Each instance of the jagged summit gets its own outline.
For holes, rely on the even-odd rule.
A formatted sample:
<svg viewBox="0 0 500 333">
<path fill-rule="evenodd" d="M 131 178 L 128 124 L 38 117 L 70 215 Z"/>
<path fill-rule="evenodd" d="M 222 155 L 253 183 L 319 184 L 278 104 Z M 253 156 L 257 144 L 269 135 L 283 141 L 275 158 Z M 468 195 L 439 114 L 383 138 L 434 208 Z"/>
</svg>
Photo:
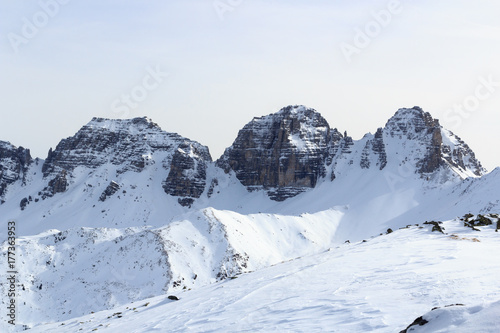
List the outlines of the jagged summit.
<svg viewBox="0 0 500 333">
<path fill-rule="evenodd" d="M 295 118 L 302 121 L 307 121 L 311 119 L 317 118 L 321 118 L 325 122 L 326 122 L 319 112 L 312 108 L 302 105 L 291 105 L 284 107 L 277 112 L 261 117 L 256 117 L 253 119 L 260 119 L 265 118 L 271 116 L 275 117 L 277 116 L 281 116 L 285 118 Z"/>
<path fill-rule="evenodd" d="M 107 118 L 93 117 L 91 121 L 85 125 L 85 127 L 94 128 L 101 128 L 106 129 L 112 132 L 116 132 L 123 131 L 131 132 L 135 130 L 141 131 L 142 130 L 155 128 L 161 131 L 161 128 L 149 118 L 144 116 L 128 119 L 113 119 Z"/>
<path fill-rule="evenodd" d="M 88 124 L 83 126 L 74 136 L 61 140 L 54 151 L 50 150 L 42 170 L 45 176 L 58 169 L 63 169 L 70 171 L 79 166 L 95 168 L 106 163 L 123 166 L 119 172 L 131 171 L 141 171 L 151 158 L 151 154 L 158 152 L 175 152 L 179 146 L 193 146 L 205 160 L 211 160 L 208 148 L 175 133 L 164 132 L 157 124 L 145 117 L 124 120 L 116 119 L 93 118 Z"/>
<path fill-rule="evenodd" d="M 115 183 L 110 183 L 100 196 L 105 199 L 117 191 L 119 187 L 118 176 L 127 172 L 141 172 L 151 166 L 161 174 L 161 185 L 167 194 L 178 197 L 181 205 L 188 206 L 203 195 L 209 200 L 218 183 L 224 180 L 216 167 L 223 169 L 226 174 L 233 173 L 239 181 L 249 191 L 264 190 L 272 200 L 282 201 L 315 187 L 321 182 L 374 173 L 372 177 L 378 177 L 381 171 L 399 174 L 402 166 L 413 175 L 437 184 L 458 181 L 465 178 L 481 176 L 485 171 L 470 148 L 458 137 L 441 126 L 438 121 L 418 106 L 399 109 L 387 122 L 385 126 L 359 140 L 355 140 L 331 127 L 323 116 L 315 110 L 302 105 L 289 105 L 272 114 L 254 118 L 240 130 L 234 142 L 216 162 L 213 167 L 217 175 L 207 175 L 207 168 L 213 164 L 208 147 L 174 133 L 165 132 L 155 123 L 146 117 L 127 119 L 94 118 L 80 129 L 74 136 L 61 140 L 54 150 L 50 149 L 41 169 L 45 185 L 39 192 L 42 199 L 67 191 L 75 177 L 74 171 L 78 168 L 84 173 L 95 173 L 98 169 Z M 5 162 L 1 168 L 0 197 L 4 194 L 8 186 L 24 176 L 31 158 L 22 148 L 11 147 L 6 143 L 0 143 Z M 207 190 L 207 181 L 211 184 Z"/>
<path fill-rule="evenodd" d="M 470 149 L 468 145 L 450 131 L 443 128 L 440 124 L 438 119 L 434 119 L 431 114 L 422 110 L 422 108 L 416 106 L 412 108 L 403 108 L 398 110 L 394 116 L 389 119 L 384 128 L 384 132 L 387 136 L 386 141 L 391 139 L 397 143 L 399 147 L 405 148 L 403 152 L 404 159 L 413 163 L 418 173 L 425 175 L 434 174 L 445 169 L 449 169 L 462 178 L 473 176 L 482 176 L 486 171 L 475 157 L 474 152 Z"/>
<path fill-rule="evenodd" d="M 251 130 L 260 135 L 266 135 L 265 129 L 273 126 L 287 129 L 291 135 L 298 135 L 298 139 L 309 139 L 316 134 L 316 131 L 308 131 L 308 126 L 312 126 L 318 131 L 322 131 L 330 128 L 328 122 L 323 118 L 321 114 L 314 109 L 301 105 L 290 105 L 279 110 L 278 112 L 264 116 L 258 117 L 254 117 L 251 122 L 246 125 L 242 130 Z M 291 144 L 301 149 L 299 142 L 295 141 Z M 257 141 L 256 144 L 261 143 Z"/>
<path fill-rule="evenodd" d="M 227 172 L 234 171 L 240 182 L 250 190 L 262 188 L 266 189 L 272 198 L 279 201 L 295 195 L 315 186 L 319 178 L 326 176 L 325 161 L 328 157 L 331 146 L 341 139 L 342 135 L 335 129 L 331 130 L 326 120 L 314 109 L 296 105 L 297 106 L 288 106 L 273 114 L 255 118 L 240 130 L 236 139 L 231 147 L 227 148 L 222 157 L 218 160 L 217 165 L 221 167 Z"/>
<path fill-rule="evenodd" d="M 415 105 L 413 108 L 400 108 L 387 122 L 385 126 L 386 130 L 390 131 L 392 136 L 400 135 L 401 136 L 405 136 L 409 139 L 415 139 L 418 135 L 420 133 L 425 135 L 441 127 L 438 120 L 433 118 L 430 113 L 423 111 L 423 109 Z"/>
<path fill-rule="evenodd" d="M 468 146 L 459 138 L 449 131 L 443 129 L 438 120 L 418 106 L 411 108 L 401 108 L 387 122 L 384 128 L 379 128 L 374 134 L 367 134 L 361 140 L 355 141 L 346 134 L 342 135 L 337 129 L 332 129 L 326 120 L 316 110 L 300 105 L 286 107 L 273 114 L 255 118 L 243 127 L 232 145 L 216 163 L 227 172 L 233 171 L 242 184 L 250 190 L 265 189 L 272 199 L 280 201 L 298 194 L 309 188 L 314 188 L 319 180 L 330 174 L 330 179 L 349 176 L 357 168 L 382 171 L 388 166 L 395 174 L 402 165 L 422 178 L 440 183 L 452 180 L 483 175 L 485 171 Z"/>
<path fill-rule="evenodd" d="M 166 193 L 175 196 L 184 197 L 183 202 L 191 203 L 193 198 L 199 197 L 204 190 L 206 177 L 205 171 L 207 166 L 211 161 L 211 156 L 207 147 L 174 133 L 165 132 L 156 124 L 146 117 L 128 119 L 116 119 L 94 118 L 73 136 L 62 140 L 54 150 L 50 150 L 42 168 L 43 176 L 50 179 L 45 196 L 66 191 L 72 172 L 78 167 L 96 169 L 104 165 L 111 165 L 116 171 L 116 176 L 129 171 L 140 172 L 150 165 L 158 164 L 165 170 L 166 178 L 163 185 Z"/>
<path fill-rule="evenodd" d="M 175 133 L 168 133 L 164 131 L 156 124 L 146 117 L 130 119 L 114 119 L 94 118 L 86 125 L 81 128 L 74 136 L 61 140 L 54 151 L 50 150 L 43 167 L 44 177 L 59 169 L 70 171 L 79 166 L 95 168 L 106 163 L 122 166 L 121 172 L 143 170 L 153 152 L 175 150 L 180 143 L 197 145 L 203 152 L 204 158 L 211 159 L 207 148 L 202 149 L 200 145 Z"/>
</svg>

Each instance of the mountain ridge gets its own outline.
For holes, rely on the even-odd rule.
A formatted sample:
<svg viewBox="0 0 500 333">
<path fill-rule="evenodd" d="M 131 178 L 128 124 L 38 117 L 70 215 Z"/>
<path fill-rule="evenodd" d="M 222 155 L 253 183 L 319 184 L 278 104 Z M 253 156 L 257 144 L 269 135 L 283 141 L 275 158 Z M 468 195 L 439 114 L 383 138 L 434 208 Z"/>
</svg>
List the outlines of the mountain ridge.
<svg viewBox="0 0 500 333">
<path fill-rule="evenodd" d="M 467 144 L 451 132 L 441 127 L 439 121 L 418 107 L 400 109 L 387 122 L 385 127 L 376 129 L 375 134 L 368 133 L 358 141 L 332 128 L 317 110 L 296 105 L 286 107 L 273 114 L 254 118 L 240 130 L 234 142 L 216 161 L 212 161 L 208 147 L 174 133 L 165 132 L 156 124 L 146 117 L 122 120 L 116 119 L 94 118 L 73 136 L 61 140 L 54 150 L 50 149 L 43 163 L 42 172 L 47 181 L 39 196 L 43 199 L 66 191 L 71 184 L 72 173 L 78 166 L 93 170 L 105 164 L 120 166 L 115 173 L 120 174 L 128 171 L 141 172 L 148 163 L 161 163 L 167 174 L 162 182 L 165 193 L 177 197 L 180 205 L 189 207 L 210 187 L 211 194 L 219 179 L 207 179 L 206 171 L 208 165 L 213 163 L 227 174 L 233 171 L 237 178 L 249 191 L 264 190 L 272 200 L 282 201 L 315 187 L 320 179 L 329 177 L 332 181 L 340 175 L 347 172 L 352 164 L 357 164 L 363 169 L 374 167 L 382 170 L 399 155 L 405 157 L 395 163 L 412 165 L 422 177 L 431 178 L 461 178 L 482 176 L 486 171 Z M 22 176 L 18 165 L 16 175 L 0 177 L 0 184 L 2 201 L 10 184 Z M 15 155 L 15 147 L 11 145 L 10 150 L 3 150 L 6 157 Z M 31 160 L 30 155 L 23 170 L 25 174 Z M 155 155 L 162 155 L 161 161 L 151 157 Z M 388 155 L 391 145 L 397 149 Z M 451 171 L 448 175 L 444 169 Z"/>
<path fill-rule="evenodd" d="M 19 260 L 21 264 L 19 300 L 27 304 L 20 321 L 30 325 L 68 319 L 94 311 L 112 308 L 148 297 L 200 287 L 306 255 L 315 254 L 346 242 L 359 242 L 388 231 L 425 221 L 445 221 L 470 213 L 488 214 L 500 211 L 500 167 L 486 174 L 466 144 L 419 108 L 401 109 L 382 127 L 357 141 L 330 126 L 317 111 L 301 106 L 288 106 L 277 113 L 256 118 L 244 127 L 227 154 L 213 162 L 207 147 L 179 135 L 165 132 L 145 117 L 123 120 L 94 119 L 73 136 L 62 140 L 46 160 L 31 157 L 28 150 L 0 142 L 1 183 L 5 184 L 4 203 L 0 205 L 0 214 L 5 221 L 16 221 Z M 246 157 L 257 161 L 246 168 Z M 8 247 L 4 241 L 2 248 L 4 254 Z M 4 237 L 6 228 L 0 231 Z"/>
</svg>

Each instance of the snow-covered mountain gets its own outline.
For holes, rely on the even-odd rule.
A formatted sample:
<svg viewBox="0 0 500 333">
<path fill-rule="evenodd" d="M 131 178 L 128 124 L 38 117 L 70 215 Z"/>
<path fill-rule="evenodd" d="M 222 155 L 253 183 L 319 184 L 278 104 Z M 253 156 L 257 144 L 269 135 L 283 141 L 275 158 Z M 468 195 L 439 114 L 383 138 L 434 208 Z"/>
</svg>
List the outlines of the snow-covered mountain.
<svg viewBox="0 0 500 333">
<path fill-rule="evenodd" d="M 216 163 L 227 171 L 233 170 L 238 178 L 249 190 L 262 188 L 267 190 L 271 198 L 281 201 L 294 196 L 309 188 L 315 187 L 319 180 L 329 174 L 331 180 L 352 173 L 352 169 L 374 169 L 383 170 L 387 167 L 407 167 L 424 178 L 444 182 L 452 178 L 463 178 L 483 175 L 485 171 L 468 146 L 457 136 L 441 127 L 438 121 L 418 107 L 398 110 L 384 127 L 358 141 L 354 141 L 346 133 L 342 135 L 336 128 L 332 129 L 323 117 L 317 111 L 301 106 L 289 106 L 274 114 L 263 117 L 255 118 L 240 131 L 234 143 Z"/>
<path fill-rule="evenodd" d="M 266 189 L 273 200 L 281 201 L 294 196 L 302 192 L 306 189 L 315 187 L 319 179 L 326 176 L 326 164 L 330 164 L 335 152 L 330 151 L 338 146 L 343 136 L 335 129 L 331 130 L 326 120 L 315 110 L 297 106 L 289 106 L 274 114 L 263 117 L 255 118 L 240 130 L 237 137 L 232 146 L 227 149 L 218 161 L 217 165 L 223 168 L 226 172 L 233 171 L 240 182 L 250 190 Z"/>
<path fill-rule="evenodd" d="M 348 241 L 355 242 L 408 225 L 431 220 L 449 220 L 467 213 L 482 214 L 500 212 L 500 169 L 487 173 L 468 146 L 456 135 L 440 126 L 438 121 L 418 107 L 400 109 L 383 127 L 357 141 L 333 127 L 315 110 L 302 106 L 288 106 L 274 114 L 256 118 L 242 128 L 234 142 L 217 161 L 213 161 L 207 147 L 174 133 L 166 133 L 148 118 L 121 120 L 94 118 L 74 135 L 61 141 L 44 160 L 30 157 L 29 150 L 0 142 L 0 215 L 3 221 L 16 221 L 18 236 L 19 276 L 18 300 L 23 303 L 18 322 L 32 327 L 44 322 L 59 321 L 169 293 L 198 288 L 238 275 L 255 271 L 303 256 L 314 255 Z M 3 228 L 0 233 L 4 240 L 7 228 Z M 1 247 L 5 256 L 5 242 Z"/>
<path fill-rule="evenodd" d="M 42 168 L 43 178 L 50 179 L 48 196 L 65 191 L 68 184 L 67 177 L 71 178 L 75 169 L 82 168 L 91 172 L 105 165 L 113 168 L 105 168 L 108 174 L 115 173 L 115 177 L 128 171 L 137 172 L 143 171 L 147 165 L 160 164 L 167 175 L 162 183 L 165 193 L 179 197 L 179 203 L 184 206 L 189 205 L 203 193 L 205 187 L 207 163 L 211 163 L 211 157 L 207 147 L 173 133 L 164 132 L 155 123 L 145 118 L 137 118 L 129 120 L 114 120 L 95 118 L 77 132 L 75 136 L 62 140 L 54 151 L 50 150 Z M 119 188 L 118 183 L 110 183 L 102 197 L 103 202 L 107 196 L 113 195 Z"/>
</svg>

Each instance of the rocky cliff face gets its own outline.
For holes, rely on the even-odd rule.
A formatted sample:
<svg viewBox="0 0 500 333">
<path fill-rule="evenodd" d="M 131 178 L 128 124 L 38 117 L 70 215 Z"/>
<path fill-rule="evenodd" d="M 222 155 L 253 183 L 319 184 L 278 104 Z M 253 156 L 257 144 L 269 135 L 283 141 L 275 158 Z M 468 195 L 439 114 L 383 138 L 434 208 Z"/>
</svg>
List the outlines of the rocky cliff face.
<svg viewBox="0 0 500 333">
<path fill-rule="evenodd" d="M 472 172 L 476 176 L 481 176 L 485 174 L 486 170 L 482 166 L 479 160 L 477 160 L 474 153 L 466 143 L 462 139 L 446 129 L 442 129 L 443 136 L 448 139 L 442 144 L 441 149 L 442 158 L 445 160 L 448 165 L 456 169 L 465 171 L 468 170 Z"/>
<path fill-rule="evenodd" d="M 315 187 L 319 180 L 330 172 L 330 180 L 335 180 L 339 174 L 347 176 L 353 168 L 383 170 L 390 164 L 393 170 L 404 164 L 425 179 L 440 178 L 439 181 L 446 181 L 454 177 L 481 176 L 485 171 L 468 146 L 459 138 L 439 125 L 439 121 L 419 107 L 399 109 L 383 128 L 379 128 L 374 134 L 367 134 L 363 139 L 355 141 L 345 133 L 343 135 L 335 129 L 331 129 L 325 119 L 316 111 L 302 106 L 289 106 L 276 113 L 263 117 L 255 118 L 242 129 L 231 146 L 216 163 L 227 172 L 233 171 L 242 184 L 249 190 L 263 189 L 267 191 L 271 199 L 281 201 L 294 196 L 309 188 Z"/>
<path fill-rule="evenodd" d="M 206 177 L 207 161 L 211 160 L 208 150 L 200 149 L 201 146 L 188 143 L 182 143 L 177 149 L 173 155 L 169 173 L 163 185 L 165 192 L 173 196 L 184 197 L 177 200 L 181 205 L 190 207 L 194 200 L 193 198 L 199 198 L 205 189 L 207 175 Z"/>
<path fill-rule="evenodd" d="M 94 169 L 106 163 L 119 166 L 118 173 L 129 171 L 141 172 L 148 163 L 152 154 L 159 151 L 174 151 L 177 146 L 186 139 L 174 133 L 167 133 L 163 131 L 154 123 L 146 118 L 136 118 L 128 120 L 93 118 L 91 122 L 81 128 L 74 136 L 61 140 L 54 151 L 50 150 L 43 166 L 44 177 L 63 169 L 71 172 L 77 167 L 85 167 Z"/>
<path fill-rule="evenodd" d="M 268 191 L 271 198 L 278 201 L 294 196 L 308 188 L 314 188 L 318 180 L 326 175 L 325 163 L 331 162 L 331 151 L 337 150 L 342 136 L 336 129 L 332 130 L 324 118 L 317 111 L 301 106 L 288 106 L 276 113 L 267 116 L 255 118 L 241 129 L 232 146 L 226 150 L 221 158 L 217 161 L 217 165 L 221 167 L 227 172 L 234 171 L 239 181 L 250 190 L 263 188 Z"/>
<path fill-rule="evenodd" d="M 383 138 L 383 131 L 380 127 L 376 132 L 373 138 L 368 140 L 365 145 L 363 150 L 360 164 L 361 168 L 366 169 L 370 168 L 372 165 L 370 158 L 370 156 L 376 156 L 376 166 L 380 169 L 378 170 L 383 170 L 387 164 L 387 155 L 385 150 L 385 146 Z"/>
<path fill-rule="evenodd" d="M 3 202 L 8 186 L 18 180 L 24 181 L 25 176 L 29 166 L 33 162 L 29 150 L 22 147 L 18 148 L 7 142 L 0 141 L 0 203 Z"/>
<path fill-rule="evenodd" d="M 425 177 L 446 168 L 451 169 L 461 176 L 480 176 L 485 173 L 485 169 L 481 166 L 480 162 L 476 159 L 473 151 L 458 137 L 451 132 L 445 129 L 440 125 L 438 120 L 433 118 L 428 112 L 425 112 L 419 107 L 399 109 L 396 113 L 387 123 L 383 131 L 387 138 L 395 139 L 403 149 L 403 157 L 413 163 L 418 173 Z"/>
<path fill-rule="evenodd" d="M 331 127 L 321 115 L 313 109 L 302 106 L 288 106 L 274 114 L 255 118 L 241 129 L 232 146 L 228 148 L 215 164 L 227 173 L 233 172 L 237 178 L 249 191 L 264 190 L 272 200 L 283 201 L 317 185 L 319 181 L 329 181 L 355 174 L 354 169 L 362 172 L 395 171 L 402 166 L 424 179 L 445 182 L 450 180 L 482 175 L 485 171 L 470 148 L 457 136 L 441 127 L 438 120 L 418 107 L 399 109 L 385 126 L 359 140 L 355 140 Z M 115 120 L 95 118 L 72 136 L 61 141 L 54 150 L 50 150 L 42 168 L 45 185 L 25 197 L 27 203 L 31 195 L 35 201 L 66 192 L 74 181 L 77 167 L 99 178 L 102 173 L 109 188 L 99 187 L 98 200 L 105 201 L 119 190 L 126 191 L 119 179 L 127 172 L 141 172 L 150 167 L 161 173 L 162 180 L 155 180 L 167 195 L 176 197 L 180 205 L 189 207 L 205 193 L 209 199 L 222 178 L 206 174 L 212 159 L 207 147 L 174 133 L 166 133 L 146 117 L 126 120 Z M 24 178 L 31 160 L 29 150 L 14 147 L 7 143 L 0 143 L 0 201 L 4 198 L 7 185 Z M 99 181 L 94 185 L 101 186 Z"/>
<path fill-rule="evenodd" d="M 205 172 L 207 164 L 211 162 L 211 157 L 207 147 L 173 133 L 164 132 L 158 125 L 145 117 L 126 120 L 115 120 L 96 118 L 80 129 L 74 136 L 62 140 L 54 150 L 50 150 L 43 166 L 42 170 L 44 177 L 49 179 L 48 187 L 49 195 L 66 191 L 73 171 L 78 167 L 96 169 L 106 164 L 116 166 L 116 176 L 128 171 L 141 172 L 149 165 L 160 163 L 165 170 L 164 191 L 170 195 L 189 198 L 188 202 L 198 198 L 205 188 L 206 176 Z"/>
</svg>

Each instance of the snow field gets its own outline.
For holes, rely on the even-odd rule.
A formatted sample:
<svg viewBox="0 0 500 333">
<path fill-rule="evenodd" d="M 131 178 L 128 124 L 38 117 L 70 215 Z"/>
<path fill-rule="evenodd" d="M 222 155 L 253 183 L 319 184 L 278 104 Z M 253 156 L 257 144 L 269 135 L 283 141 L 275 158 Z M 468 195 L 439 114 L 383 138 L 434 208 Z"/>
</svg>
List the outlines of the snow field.
<svg viewBox="0 0 500 333">
<path fill-rule="evenodd" d="M 70 319 L 62 323 L 44 325 L 34 328 L 32 332 L 92 331 L 96 327 L 98 332 L 186 332 L 253 332 L 257 331 L 312 332 L 328 331 L 333 332 L 396 332 L 405 328 L 432 308 L 460 303 L 468 306 L 462 309 L 445 308 L 424 316 L 439 318 L 434 325 L 443 332 L 455 332 L 456 325 L 463 332 L 493 332 L 498 316 L 500 293 L 497 278 L 500 273 L 500 262 L 494 258 L 500 247 L 495 226 L 479 227 L 481 231 L 465 228 L 461 221 L 454 220 L 443 223 L 447 235 L 431 231 L 432 225 L 412 226 L 362 242 L 339 245 L 322 253 L 295 259 L 194 290 L 174 292 L 181 300 L 173 301 L 161 296 L 78 318 Z M 420 332 L 431 332 L 423 325 Z M 112 315 L 117 312 L 122 312 L 121 318 Z"/>
</svg>

